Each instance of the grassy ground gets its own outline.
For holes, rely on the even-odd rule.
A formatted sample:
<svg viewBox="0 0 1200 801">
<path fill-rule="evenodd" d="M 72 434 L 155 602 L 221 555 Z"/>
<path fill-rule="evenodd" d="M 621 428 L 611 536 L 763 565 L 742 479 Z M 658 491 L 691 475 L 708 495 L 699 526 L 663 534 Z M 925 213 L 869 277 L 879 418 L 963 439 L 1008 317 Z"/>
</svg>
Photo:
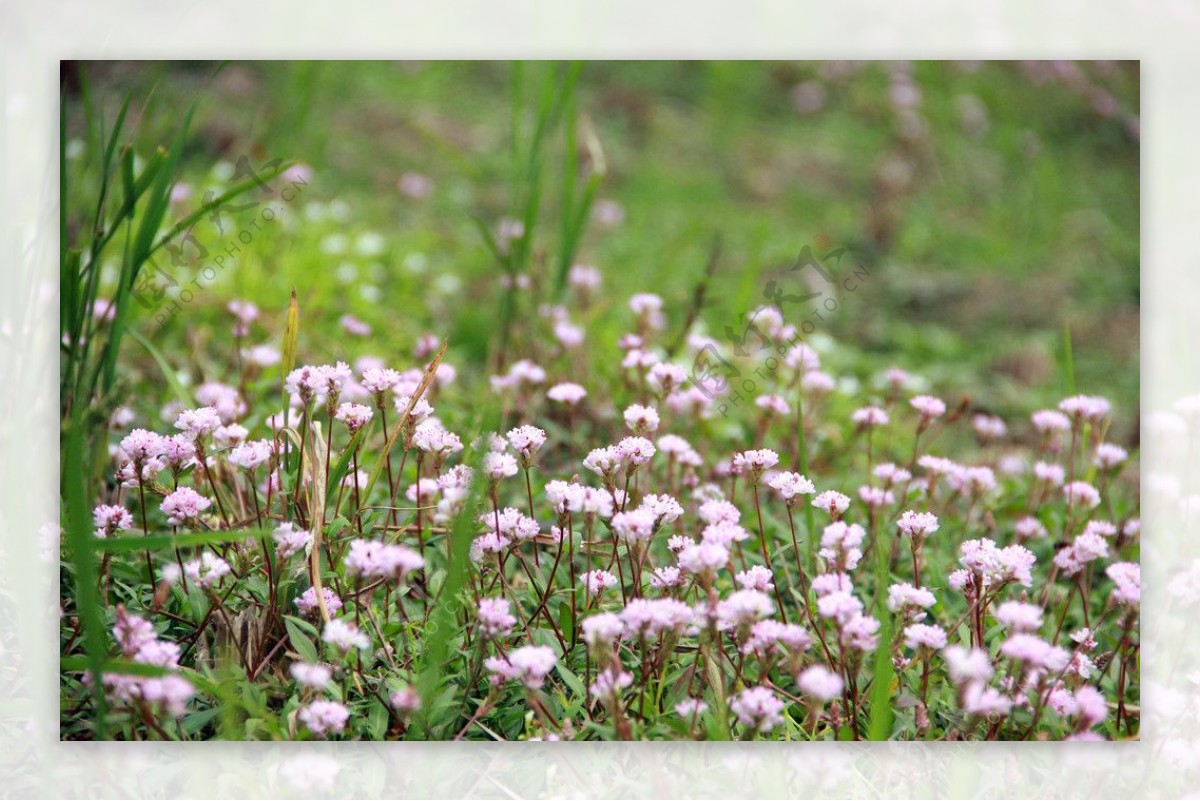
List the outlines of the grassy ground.
<svg viewBox="0 0 1200 801">
<path fill-rule="evenodd" d="M 871 276 L 821 327 L 861 355 L 863 372 L 899 362 L 939 384 L 965 387 L 983 407 L 1016 415 L 1063 395 L 1063 331 L 1070 326 L 1078 388 L 1104 388 L 1122 411 L 1134 412 L 1138 386 L 1138 142 L 1129 129 L 1139 101 L 1136 66 L 1080 67 L 1110 89 L 1121 112 L 1106 118 L 1069 81 L 1040 79 L 1015 64 L 913 64 L 923 136 L 906 138 L 903 117 L 889 100 L 892 65 L 868 64 L 855 71 L 815 63 L 588 63 L 579 78 L 583 139 L 592 132 L 608 171 L 598 196 L 618 202 L 625 220 L 614 230 L 591 224 L 578 259 L 602 267 L 613 302 L 648 286 L 664 295 L 671 323 L 680 325 L 717 235 L 724 245 L 702 319 L 717 332 L 758 300 L 769 278 L 819 235 L 847 248 Z M 252 297 L 269 312 L 283 309 L 290 286 L 298 288 L 307 323 L 302 348 L 323 357 L 342 335 L 332 324 L 342 313 L 355 313 L 402 350 L 424 329 L 450 333 L 452 356 L 482 361 L 494 323 L 487 314 L 456 314 L 463 300 L 481 310 L 497 298 L 496 267 L 472 218 L 492 223 L 514 213 L 511 145 L 513 66 L 505 63 L 232 64 L 213 78 L 213 65 L 98 65 L 91 70 L 95 95 L 110 112 L 129 89 L 142 116 L 139 154 L 169 139 L 189 101 L 202 98 L 182 172 L 197 188 L 194 205 L 219 162 L 297 160 L 313 166 L 315 174 L 295 205 L 297 226 L 265 235 L 161 333 L 149 313 L 134 326 L 172 341 L 194 337 L 230 297 Z M 545 238 L 534 245 L 549 269 L 555 257 L 559 178 L 550 175 L 544 191 Z M 424 203 L 405 198 L 396 185 L 407 170 L 429 176 L 434 190 Z M 824 103 L 815 111 L 800 112 L 792 94 L 797 85 L 822 86 Z M 524 107 L 532 109 L 544 64 L 523 67 Z M 216 253 L 227 241 L 207 220 L 195 229 L 200 242 Z M 70 131 L 82 135 L 80 104 L 68 100 Z M 312 220 L 314 207 L 332 204 L 340 219 Z"/>
</svg>

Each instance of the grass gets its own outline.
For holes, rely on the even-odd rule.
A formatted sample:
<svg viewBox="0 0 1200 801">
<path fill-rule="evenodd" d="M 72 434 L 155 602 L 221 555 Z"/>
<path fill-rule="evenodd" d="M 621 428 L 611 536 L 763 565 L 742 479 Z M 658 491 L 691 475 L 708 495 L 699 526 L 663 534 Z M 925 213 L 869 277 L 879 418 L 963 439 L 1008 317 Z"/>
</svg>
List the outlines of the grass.
<svg viewBox="0 0 1200 801">
<path fill-rule="evenodd" d="M 1129 126 L 1139 107 L 1136 65 L 1087 65 L 1082 74 L 1111 93 L 1119 113 L 1105 116 L 1067 80 L 1044 80 L 1013 64 L 918 63 L 907 69 L 872 64 L 840 76 L 834 66 L 804 63 L 300 64 L 84 64 L 64 91 L 62 152 L 63 488 L 66 528 L 64 607 L 78 616 L 69 659 L 97 676 L 111 655 L 106 632 L 114 616 L 96 591 L 111 557 L 110 587 L 136 609 L 146 605 L 137 565 L 119 558 L 146 550 L 241 553 L 233 538 L 266 537 L 264 529 L 158 534 L 96 543 L 87 520 L 94 499 L 112 496 L 109 418 L 118 405 L 131 406 L 144 426 L 162 431 L 158 407 L 172 399 L 192 406 L 198 385 L 237 379 L 252 431 L 279 405 L 283 378 L 296 365 L 375 355 L 399 367 L 420 334 L 435 331 L 462 378 L 438 392 L 438 417 L 466 438 L 529 420 L 539 409 L 490 397 L 485 378 L 522 355 L 534 358 L 557 379 L 578 380 L 604 392 L 584 435 L 570 421 L 537 419 L 560 445 L 542 479 L 549 480 L 613 434 L 613 412 L 647 396 L 620 368 L 613 344 L 632 325 L 624 304 L 632 292 L 653 291 L 665 299 L 665 345 L 678 352 L 686 332 L 740 328 L 772 280 L 794 293 L 806 288 L 789 268 L 802 246 L 845 246 L 851 259 L 837 268 L 836 309 L 820 319 L 811 340 L 843 379 L 839 394 L 815 407 L 796 391 L 796 420 L 776 430 L 773 445 L 806 475 L 845 478 L 862 468 L 853 431 L 832 423 L 883 391 L 873 382 L 882 369 L 903 363 L 951 404 L 1017 421 L 1075 391 L 1105 394 L 1117 410 L 1106 438 L 1137 449 L 1138 146 Z M 386 443 L 373 425 L 334 447 L 333 421 L 314 408 L 321 430 L 304 425 L 282 440 L 280 515 L 307 513 L 319 520 L 308 577 L 312 586 L 347 580 L 330 554 L 358 524 L 384 527 L 378 511 L 343 514 L 340 480 L 365 461 L 364 497 L 386 500 L 393 457 L 410 445 L 398 418 Z M 381 622 L 386 637 L 424 645 L 405 673 L 425 702 L 410 731 L 442 739 L 472 724 L 454 688 L 468 668 L 463 627 L 474 579 L 466 556 L 477 525 L 463 514 L 435 542 L 423 589 L 441 600 L 431 608 L 407 593 L 396 604 L 421 618 Z M 214 661 L 206 680 L 226 706 L 189 712 L 178 736 L 295 737 L 294 704 L 249 680 L 257 666 Z M 578 663 L 558 662 L 561 695 L 525 706 L 510 690 L 485 724 L 509 738 L 547 732 L 549 719 L 583 714 Z M 888 702 L 905 680 L 883 646 L 866 660 L 864 735 L 874 740 L 913 730 L 912 714 Z M 557 353 L 541 304 L 567 301 L 567 271 L 580 261 L 601 267 L 606 289 L 570 315 L 588 334 L 577 353 Z M 207 622 L 227 615 L 219 595 L 169 594 L 169 633 L 199 645 Z M 548 566 L 528 574 L 543 646 L 579 622 L 554 589 Z M 757 426 L 745 405 L 731 415 L 693 421 L 685 436 L 721 448 L 748 447 Z M 279 576 L 268 558 L 266 576 L 239 576 L 252 607 L 289 608 L 306 579 Z M 383 682 L 364 694 L 362 668 L 353 682 L 367 734 L 397 733 Z M 886 584 L 903 577 L 877 547 L 866 582 L 885 644 L 897 631 L 884 605 Z M 250 298 L 265 310 L 248 343 L 230 339 L 225 304 Z M 110 734 L 104 700 L 93 680 L 89 712 L 63 725 L 72 737 Z M 238 348 L 265 342 L 280 349 L 281 366 L 248 372 Z M 991 461 L 1000 456 L 949 427 L 936 446 Z M 713 736 L 732 736 L 724 700 L 742 681 L 741 666 L 705 729 Z M 921 87 L 916 116 L 888 98 L 908 74 Z M 826 93 L 820 109 L 800 112 L 791 92 L 818 80 Z M 322 647 L 316 634 L 268 618 L 304 654 Z M 637 735 L 655 738 L 687 733 L 645 715 L 642 699 Z M 398 191 L 401 175 L 416 172 L 433 181 L 424 200 Z M 354 337 L 336 322 L 347 313 L 371 324 L 370 337 Z M 167 282 L 163 298 L 143 306 L 139 280 Z M 802 518 L 807 557 L 820 532 L 807 503 Z M 901 463 L 912 444 L 902 434 L 879 449 Z M 1107 509 L 1115 520 L 1136 515 L 1136 501 L 1123 496 Z M 683 675 L 658 664 L 657 700 Z M 93 316 L 98 297 L 115 301 L 116 315 L 106 324 Z M 954 525 L 994 527 L 971 506 Z M 1007 520 L 1022 510 L 1008 500 L 986 511 Z M 959 727 L 946 696 L 937 727 Z M 247 501 L 236 481 L 217 498 Z M 955 556 L 931 556 L 931 569 L 948 570 Z M 488 506 L 477 483 L 465 506 Z M 1052 529 L 1068 525 L 1049 508 L 1042 519 Z M 505 237 L 504 220 L 520 223 L 524 236 Z M 950 595 L 943 617 L 968 611 Z M 1031 437 L 1020 432 L 1012 446 L 1033 449 Z M 64 678 L 64 695 L 82 691 L 74 678 Z M 118 737 L 137 731 L 119 717 Z M 612 734 L 589 720 L 590 736 Z M 704 673 L 724 675 L 710 658 Z"/>
</svg>

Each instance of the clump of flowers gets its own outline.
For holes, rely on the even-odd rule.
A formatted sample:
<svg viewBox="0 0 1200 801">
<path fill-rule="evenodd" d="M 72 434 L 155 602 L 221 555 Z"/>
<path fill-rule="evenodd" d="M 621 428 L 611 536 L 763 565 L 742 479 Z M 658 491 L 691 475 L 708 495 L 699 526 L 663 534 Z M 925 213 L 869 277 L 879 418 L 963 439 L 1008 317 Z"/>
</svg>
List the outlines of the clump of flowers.
<svg viewBox="0 0 1200 801">
<path fill-rule="evenodd" d="M 447 360 L 470 349 L 427 333 L 389 350 L 394 368 L 376 356 L 302 363 L 281 375 L 282 351 L 249 340 L 272 323 L 270 310 L 237 306 L 236 364 L 226 376 L 207 355 L 194 403 L 112 411 L 111 463 L 86 520 L 101 555 L 94 588 L 113 609 L 116 658 L 162 669 L 155 676 L 106 671 L 100 679 L 126 736 L 170 736 L 198 693 L 184 671 L 231 665 L 264 736 L 330 738 L 644 739 L 661 736 L 829 740 L 868 737 L 876 703 L 895 704 L 891 734 L 900 739 L 1105 739 L 1136 736 L 1141 592 L 1136 481 L 1138 455 L 1107 398 L 1083 394 L 1040 409 L 944 402 L 952 389 L 899 369 L 866 375 L 776 305 L 757 308 L 723 338 L 665 329 L 677 316 L 664 296 L 640 292 L 618 311 L 623 329 L 606 342 L 592 324 L 600 272 L 576 265 L 563 301 L 541 301 L 541 276 L 531 267 L 505 277 L 521 320 L 489 372 Z M 524 227 L 510 222 L 496 246 L 518 254 Z M 1181 597 L 1200 597 L 1200 579 L 1187 572 L 1171 585 Z M 342 325 L 366 351 L 374 334 L 355 317 Z M 71 657 L 81 657 L 78 632 L 63 629 Z M 1200 508 L 1176 488 L 1171 499 L 1186 512 Z M 755 339 L 773 366 L 755 372 Z M 64 628 L 77 612 L 64 602 Z M 443 678 L 426 690 L 432 668 Z"/>
</svg>

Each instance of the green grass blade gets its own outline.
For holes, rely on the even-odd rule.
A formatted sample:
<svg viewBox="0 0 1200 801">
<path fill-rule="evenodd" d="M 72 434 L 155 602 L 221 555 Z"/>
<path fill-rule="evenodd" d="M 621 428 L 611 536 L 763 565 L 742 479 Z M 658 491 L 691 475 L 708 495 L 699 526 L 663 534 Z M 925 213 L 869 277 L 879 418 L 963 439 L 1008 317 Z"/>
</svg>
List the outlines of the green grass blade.
<svg viewBox="0 0 1200 801">
<path fill-rule="evenodd" d="M 193 401 L 179 380 L 175 372 L 159 349 L 139 333 L 130 329 L 127 333 L 131 338 L 145 349 L 155 361 L 176 398 L 187 407 L 193 405 Z"/>
<path fill-rule="evenodd" d="M 63 478 L 66 503 L 66 542 L 70 547 L 76 606 L 82 625 L 83 642 L 87 664 L 91 677 L 91 689 L 95 711 L 95 735 L 97 739 L 107 739 L 107 703 L 103 692 L 102 672 L 107 650 L 105 632 L 98 590 L 98 571 L 94 553 L 94 546 L 97 540 L 93 534 L 87 495 L 85 461 L 86 442 L 81 407 L 77 406 L 68 428 L 63 457 Z"/>
<path fill-rule="evenodd" d="M 90 549 L 112 554 L 129 553 L 139 553 L 143 551 L 170 551 L 170 550 L 240 542 L 247 540 L 262 540 L 270 538 L 274 532 L 269 529 L 249 529 L 234 531 L 213 531 L 189 533 L 115 537 L 95 540 Z"/>
</svg>

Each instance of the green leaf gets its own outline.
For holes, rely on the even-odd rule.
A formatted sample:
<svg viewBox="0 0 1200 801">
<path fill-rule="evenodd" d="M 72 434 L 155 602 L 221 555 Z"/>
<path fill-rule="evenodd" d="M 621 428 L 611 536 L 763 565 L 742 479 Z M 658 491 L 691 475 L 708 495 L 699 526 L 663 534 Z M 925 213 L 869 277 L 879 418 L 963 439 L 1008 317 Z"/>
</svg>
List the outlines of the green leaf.
<svg viewBox="0 0 1200 801">
<path fill-rule="evenodd" d="M 582 682 L 574 672 L 572 672 L 561 660 L 556 663 L 556 670 L 567 686 L 575 695 L 579 699 L 586 698 L 586 690 Z"/>
<path fill-rule="evenodd" d="M 356 452 L 369 427 L 364 425 L 354 435 L 342 452 L 327 480 L 327 489 L 326 504 L 328 508 L 332 508 L 336 498 L 337 493 L 340 488 L 342 479 L 346 474 Z M 360 493 L 360 497 L 365 500 L 365 494 Z M 332 438 L 332 429 L 328 434 Z"/>
<path fill-rule="evenodd" d="M 319 655 L 315 644 L 300 629 L 296 622 L 296 618 L 285 616 L 284 621 L 292 648 L 303 661 L 311 664 L 319 662 Z"/>
<path fill-rule="evenodd" d="M 220 712 L 220 708 L 215 706 L 189 714 L 181 719 L 181 725 L 184 730 L 189 736 L 193 736 L 206 727 Z"/>
</svg>

